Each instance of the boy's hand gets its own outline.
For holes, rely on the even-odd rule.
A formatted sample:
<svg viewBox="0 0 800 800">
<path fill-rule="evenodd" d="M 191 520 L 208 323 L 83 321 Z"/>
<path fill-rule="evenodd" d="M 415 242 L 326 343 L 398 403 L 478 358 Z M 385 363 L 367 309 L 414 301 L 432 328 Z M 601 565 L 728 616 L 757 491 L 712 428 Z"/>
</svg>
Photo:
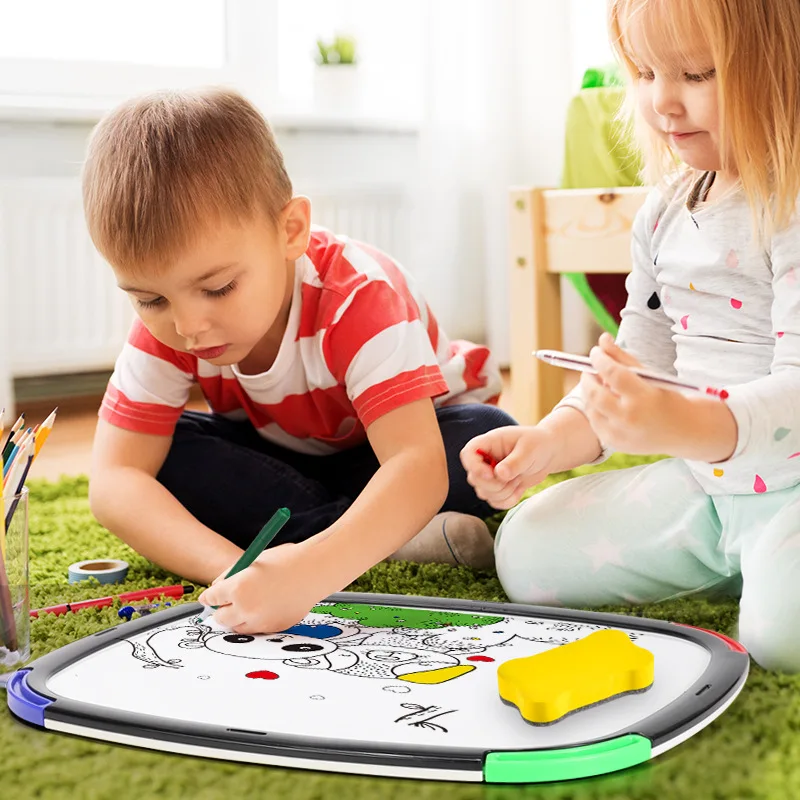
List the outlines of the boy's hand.
<svg viewBox="0 0 800 800">
<path fill-rule="evenodd" d="M 467 473 L 467 480 L 475 489 L 477 496 L 499 509 L 509 509 L 518 503 L 526 489 L 539 483 L 550 474 L 557 446 L 554 436 L 539 427 L 509 426 L 496 429 L 471 440 L 460 453 L 461 461 Z M 477 451 L 486 452 L 498 462 L 493 469 Z"/>
<path fill-rule="evenodd" d="M 598 372 L 597 376 L 586 373 L 581 376 L 581 387 L 586 406 L 586 413 L 593 430 L 604 444 L 631 454 L 674 454 L 685 435 L 685 423 L 690 401 L 676 392 L 662 388 L 641 378 L 628 368 L 642 366 L 636 359 L 617 346 L 609 334 L 604 333 L 590 353 L 592 363 Z"/>
<path fill-rule="evenodd" d="M 228 570 L 200 595 L 199 601 L 206 605 L 219 607 L 214 613 L 214 621 L 238 633 L 247 634 L 280 632 L 299 622 L 321 598 L 314 595 L 313 587 L 318 585 L 304 545 L 284 544 L 266 550 L 250 566 L 230 578 L 223 578 Z"/>
</svg>

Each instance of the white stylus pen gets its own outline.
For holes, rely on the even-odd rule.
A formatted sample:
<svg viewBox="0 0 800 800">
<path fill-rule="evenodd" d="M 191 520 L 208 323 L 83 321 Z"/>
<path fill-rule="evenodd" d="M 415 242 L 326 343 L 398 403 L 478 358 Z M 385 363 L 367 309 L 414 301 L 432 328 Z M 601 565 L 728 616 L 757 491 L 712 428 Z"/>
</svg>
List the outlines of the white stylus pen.
<svg viewBox="0 0 800 800">
<path fill-rule="evenodd" d="M 710 387 L 699 386 L 685 382 L 671 376 L 639 368 L 627 367 L 634 373 L 644 379 L 660 385 L 665 388 L 677 391 L 695 391 L 717 397 L 723 401 L 728 398 L 728 392 Z M 539 350 L 532 353 L 535 357 L 549 364 L 563 368 L 593 374 L 598 374 L 588 357 L 551 350 Z"/>
</svg>

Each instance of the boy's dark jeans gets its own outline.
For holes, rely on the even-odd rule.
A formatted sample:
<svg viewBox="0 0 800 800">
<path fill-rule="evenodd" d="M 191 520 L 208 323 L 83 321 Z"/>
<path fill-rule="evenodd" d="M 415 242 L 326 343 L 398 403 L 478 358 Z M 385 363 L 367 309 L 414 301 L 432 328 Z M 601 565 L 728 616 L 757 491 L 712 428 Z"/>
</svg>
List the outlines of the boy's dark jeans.
<svg viewBox="0 0 800 800">
<path fill-rule="evenodd" d="M 368 443 L 328 456 L 300 454 L 268 442 L 260 436 L 250 422 L 234 422 L 216 414 L 186 411 L 178 421 L 171 449 L 157 479 L 202 523 L 244 549 L 279 506 L 286 506 L 291 512 L 290 520 L 275 539 L 274 544 L 302 541 L 323 530 L 341 516 L 363 489 L 380 465 Z M 495 428 L 516 424 L 510 416 L 492 405 L 467 404 L 440 408 L 436 411 L 447 454 L 450 486 L 442 511 L 457 511 L 482 517 L 492 514 L 495 510 L 475 495 L 459 459 L 459 452 L 470 439 Z"/>
</svg>

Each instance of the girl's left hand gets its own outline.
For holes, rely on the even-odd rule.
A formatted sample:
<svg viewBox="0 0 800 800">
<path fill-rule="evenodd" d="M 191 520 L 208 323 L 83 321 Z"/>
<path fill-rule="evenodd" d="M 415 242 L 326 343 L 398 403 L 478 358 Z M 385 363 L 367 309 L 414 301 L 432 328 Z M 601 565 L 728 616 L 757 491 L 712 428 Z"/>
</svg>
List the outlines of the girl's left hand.
<svg viewBox="0 0 800 800">
<path fill-rule="evenodd" d="M 636 359 L 617 346 L 609 334 L 605 332 L 590 353 L 592 363 L 599 375 L 584 373 L 581 378 L 581 387 L 586 406 L 586 414 L 593 429 L 603 444 L 630 454 L 671 454 L 685 430 L 682 420 L 687 411 L 685 398 L 676 392 L 662 388 L 641 378 L 628 368 L 642 366 Z"/>
</svg>

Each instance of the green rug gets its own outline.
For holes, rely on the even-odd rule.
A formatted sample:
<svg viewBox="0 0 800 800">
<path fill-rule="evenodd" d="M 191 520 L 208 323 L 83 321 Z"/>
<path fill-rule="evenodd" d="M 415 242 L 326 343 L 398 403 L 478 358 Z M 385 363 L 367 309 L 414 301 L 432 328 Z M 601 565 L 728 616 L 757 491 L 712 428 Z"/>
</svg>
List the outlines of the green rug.
<svg viewBox="0 0 800 800">
<path fill-rule="evenodd" d="M 245 798 L 308 800 L 338 796 L 350 800 L 384 800 L 413 797 L 417 800 L 509 800 L 541 798 L 548 800 L 636 800 L 640 799 L 699 800 L 706 798 L 800 798 L 800 678 L 769 674 L 754 666 L 745 689 L 729 710 L 700 734 L 655 760 L 625 772 L 589 780 L 530 787 L 496 787 L 360 777 L 268 768 L 150 752 L 45 732 L 25 726 L 11 717 L 0 692 L 0 799 L 87 798 L 91 800 Z M 93 521 L 88 510 L 86 479 L 66 479 L 56 484 L 37 482 L 31 488 L 32 604 L 39 606 L 111 593 L 95 585 L 67 585 L 67 565 L 79 560 L 105 556 L 124 558 L 131 566 L 127 582 L 114 592 L 177 582 L 177 577 L 164 572 L 131 551 Z M 376 566 L 350 588 L 362 591 L 444 596 L 502 601 L 506 599 L 495 576 L 440 566 L 391 563 Z M 60 617 L 47 615 L 33 622 L 32 645 L 36 657 L 93 632 L 120 623 L 115 609 L 88 610 Z M 730 633 L 737 609 L 732 601 L 682 600 L 638 609 L 606 609 L 677 621 Z M 633 463 L 618 457 L 608 467 Z"/>
</svg>

